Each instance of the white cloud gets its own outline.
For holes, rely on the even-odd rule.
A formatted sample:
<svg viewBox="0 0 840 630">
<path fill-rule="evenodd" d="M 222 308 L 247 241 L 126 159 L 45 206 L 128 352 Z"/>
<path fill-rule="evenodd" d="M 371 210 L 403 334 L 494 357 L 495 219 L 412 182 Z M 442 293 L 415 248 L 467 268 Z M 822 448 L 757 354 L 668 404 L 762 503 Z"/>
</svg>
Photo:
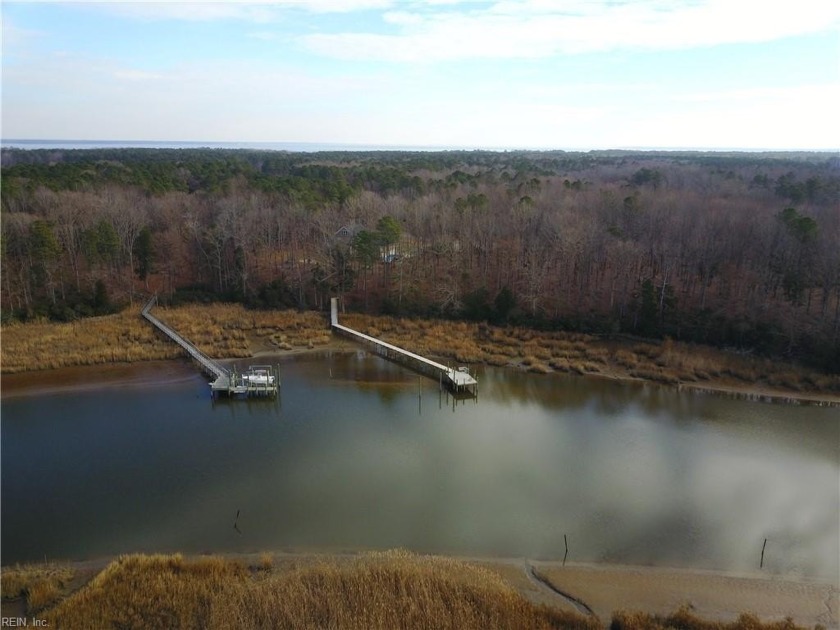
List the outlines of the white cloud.
<svg viewBox="0 0 840 630">
<path fill-rule="evenodd" d="M 391 0 L 288 0 L 280 3 L 282 4 L 316 13 L 347 13 L 361 10 L 384 9 L 391 7 L 395 3 Z"/>
<path fill-rule="evenodd" d="M 22 28 L 15 24 L 0 12 L 0 23 L 2 27 L 2 45 L 4 57 L 11 50 L 20 50 L 35 42 L 46 37 L 46 33 L 38 30 Z"/>
<path fill-rule="evenodd" d="M 70 137 L 254 141 L 258 140 L 514 147 L 704 146 L 711 147 L 837 147 L 836 117 L 840 88 L 809 74 L 810 86 L 777 87 L 770 73 L 758 77 L 704 76 L 702 81 L 688 81 L 680 74 L 629 73 L 617 79 L 586 59 L 564 62 L 563 72 L 546 71 L 546 64 L 488 64 L 468 73 L 456 64 L 397 66 L 331 64 L 290 51 L 288 28 L 274 35 L 273 25 L 245 27 L 249 37 L 276 41 L 276 46 L 259 46 L 259 58 L 217 55 L 211 60 L 186 53 L 165 55 L 166 63 L 141 54 L 116 57 L 70 49 L 63 55 L 23 46 L 25 54 L 5 55 L 3 71 L 3 127 L 9 137 Z M 464 59 L 532 59 L 572 52 L 705 46 L 726 41 L 757 41 L 822 30 L 837 22 L 837 9 L 811 10 L 811 0 L 791 8 L 705 0 L 691 4 L 640 2 L 618 4 L 592 1 L 458 2 L 431 0 L 355 1 L 317 0 L 303 8 L 300 3 L 161 3 L 141 11 L 146 2 L 128 8 L 137 17 L 157 15 L 186 16 L 192 8 L 200 13 L 178 19 L 220 19 L 226 15 L 253 22 L 277 20 L 287 11 L 323 11 L 391 4 L 388 11 L 373 14 L 378 24 L 333 36 L 320 31 L 320 13 L 294 23 L 309 30 L 302 42 L 330 57 L 403 61 Z M 23 32 L 4 21 L 4 54 L 9 40 L 37 42 L 34 31 Z M 329 22 L 362 24 L 371 14 Z M 615 56 L 630 69 L 633 55 Z M 788 84 L 797 79 L 787 71 L 778 80 Z M 143 32 L 155 33 L 152 23 Z"/>
<path fill-rule="evenodd" d="M 108 1 L 81 5 L 90 10 L 101 10 L 127 18 L 150 21 L 169 20 L 201 22 L 200 21 L 236 20 L 259 23 L 275 22 L 277 11 L 273 6 L 265 3 L 210 2 L 194 0 L 181 0 L 177 2 L 124 2 L 120 0 L 108 0 Z"/>
<path fill-rule="evenodd" d="M 118 69 L 113 72 L 113 77 L 120 80 L 135 81 L 147 81 L 165 79 L 166 75 L 159 73 L 133 69 Z"/>
<path fill-rule="evenodd" d="M 98 0 L 84 5 L 88 9 L 103 10 L 126 17 L 145 20 L 214 21 L 233 19 L 247 22 L 268 23 L 282 20 L 284 14 L 291 10 L 317 14 L 334 13 L 348 13 L 361 10 L 386 9 L 392 5 L 392 0 L 249 0 L 245 1 L 225 0 L 180 0 L 169 2 L 154 0 Z"/>
<path fill-rule="evenodd" d="M 755 103 L 819 103 L 840 104 L 840 85 L 815 84 L 817 85 L 801 85 L 785 87 L 754 87 L 713 91 L 693 92 L 675 95 L 670 99 L 676 102 L 697 103 L 732 103 L 749 101 Z"/>
<path fill-rule="evenodd" d="M 758 88 L 691 93 L 673 97 L 659 112 L 648 112 L 637 108 L 627 117 L 625 126 L 614 137 L 618 146 L 675 146 L 703 148 L 745 148 L 752 149 L 773 148 L 835 150 L 840 149 L 840 129 L 835 122 L 837 106 L 840 101 L 840 87 L 835 85 L 803 85 L 784 88 Z"/>
<path fill-rule="evenodd" d="M 246 34 L 246 37 L 253 39 L 264 41 L 275 41 L 279 39 L 279 34 L 274 32 L 268 31 L 255 31 Z"/>
<path fill-rule="evenodd" d="M 335 105 L 376 90 L 378 85 L 352 78 L 314 76 L 298 68 L 260 62 L 246 64 L 227 62 L 176 64 L 161 72 L 123 65 L 115 61 L 76 55 L 49 55 L 23 66 L 4 69 L 2 123 L 4 134 L 10 137 L 60 137 L 229 140 L 269 140 L 299 133 L 299 121 L 302 116 L 314 119 L 336 118 Z M 308 129 L 317 133 L 314 123 Z"/>
<path fill-rule="evenodd" d="M 405 26 L 414 25 L 422 25 L 424 21 L 423 17 L 418 14 L 405 11 L 390 11 L 383 14 L 383 20 L 387 23 Z"/>
<path fill-rule="evenodd" d="M 429 11 L 430 4 L 410 4 L 415 10 L 402 10 L 383 14 L 383 21 L 398 28 L 396 35 L 369 32 L 315 33 L 301 38 L 309 48 L 321 54 L 342 59 L 403 61 L 439 61 L 465 58 L 514 59 L 542 58 L 555 55 L 622 50 L 669 50 L 732 43 L 755 43 L 835 29 L 840 25 L 840 4 L 816 0 L 802 0 L 796 3 L 756 3 L 747 1 L 709 0 L 693 3 L 650 0 L 620 3 L 581 1 L 530 0 L 526 2 L 499 2 L 491 6 L 457 11 Z"/>
</svg>

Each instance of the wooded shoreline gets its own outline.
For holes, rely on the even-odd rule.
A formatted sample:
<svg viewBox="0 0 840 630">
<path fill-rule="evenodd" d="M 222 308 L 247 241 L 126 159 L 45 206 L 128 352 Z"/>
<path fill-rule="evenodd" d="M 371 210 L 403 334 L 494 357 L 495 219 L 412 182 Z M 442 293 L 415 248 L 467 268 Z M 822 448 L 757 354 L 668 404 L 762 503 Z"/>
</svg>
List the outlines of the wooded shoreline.
<svg viewBox="0 0 840 630">
<path fill-rule="evenodd" d="M 468 322 L 397 318 L 349 313 L 341 317 L 354 328 L 423 355 L 442 358 L 473 366 L 481 364 L 527 370 L 538 375 L 559 372 L 599 378 L 626 379 L 755 399 L 797 403 L 840 404 L 840 376 L 820 373 L 798 366 L 667 340 L 661 343 L 629 339 L 613 339 L 575 333 L 548 332 L 516 327 L 498 327 Z M 2 375 L 78 366 L 132 363 L 182 357 L 180 349 L 163 338 L 131 308 L 120 313 L 68 323 L 36 322 L 2 327 Z M 326 314 L 315 312 L 248 310 L 236 303 L 161 308 L 157 314 L 212 358 L 227 359 L 350 347 L 349 342 L 336 340 L 329 331 Z"/>
<path fill-rule="evenodd" d="M 549 151 L 339 152 L 306 153 L 218 150 L 142 150 L 30 151 L 2 149 L 2 231 L 0 300 L 3 323 L 44 319 L 69 322 L 126 307 L 150 291 L 173 303 L 222 300 L 257 308 L 325 309 L 331 296 L 339 296 L 350 311 L 490 323 L 497 325 L 691 342 L 790 360 L 840 374 L 840 177 L 834 153 L 578 152 Z"/>
</svg>

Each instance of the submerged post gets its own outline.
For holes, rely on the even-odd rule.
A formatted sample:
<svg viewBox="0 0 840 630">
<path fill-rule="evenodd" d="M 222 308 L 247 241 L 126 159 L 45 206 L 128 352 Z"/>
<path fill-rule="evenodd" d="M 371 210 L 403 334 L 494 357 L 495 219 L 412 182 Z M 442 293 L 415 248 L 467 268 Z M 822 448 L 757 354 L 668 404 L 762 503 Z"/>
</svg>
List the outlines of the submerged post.
<svg viewBox="0 0 840 630">
<path fill-rule="evenodd" d="M 569 550 L 568 545 L 567 536 L 564 532 L 565 555 L 564 553 L 563 564 L 564 567 L 568 554 Z"/>
</svg>

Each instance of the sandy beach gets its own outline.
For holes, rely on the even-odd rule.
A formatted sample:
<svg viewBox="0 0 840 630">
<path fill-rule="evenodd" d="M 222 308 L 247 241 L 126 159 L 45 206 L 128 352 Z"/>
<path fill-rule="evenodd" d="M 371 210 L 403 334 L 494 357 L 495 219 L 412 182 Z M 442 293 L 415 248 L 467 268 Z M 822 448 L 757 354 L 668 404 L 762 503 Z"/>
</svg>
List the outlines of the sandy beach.
<svg viewBox="0 0 840 630">
<path fill-rule="evenodd" d="M 809 627 L 819 624 L 829 628 L 837 628 L 840 581 L 834 582 L 756 575 L 743 575 L 684 569 L 581 564 L 563 564 L 556 562 L 530 562 L 530 566 L 555 588 L 583 603 L 604 622 L 613 612 L 619 610 L 635 610 L 664 615 L 686 606 L 700 618 L 730 622 L 743 612 L 752 613 L 765 622 L 791 617 L 796 624 Z M 563 600 L 532 579 L 529 584 L 516 584 L 520 591 L 526 594 Z M 565 607 L 581 608 L 565 602 Z"/>
</svg>

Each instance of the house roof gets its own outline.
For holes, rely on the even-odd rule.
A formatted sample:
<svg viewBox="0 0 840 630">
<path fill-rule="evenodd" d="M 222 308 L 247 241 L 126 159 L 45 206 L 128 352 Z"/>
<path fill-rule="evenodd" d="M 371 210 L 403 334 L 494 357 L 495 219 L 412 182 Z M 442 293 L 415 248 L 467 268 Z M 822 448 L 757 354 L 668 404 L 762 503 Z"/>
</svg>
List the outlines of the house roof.
<svg viewBox="0 0 840 630">
<path fill-rule="evenodd" d="M 354 236 L 364 229 L 363 226 L 356 224 L 347 224 L 342 226 L 335 232 L 334 236 L 339 237 L 343 237 L 348 236 L 352 237 Z"/>
</svg>

